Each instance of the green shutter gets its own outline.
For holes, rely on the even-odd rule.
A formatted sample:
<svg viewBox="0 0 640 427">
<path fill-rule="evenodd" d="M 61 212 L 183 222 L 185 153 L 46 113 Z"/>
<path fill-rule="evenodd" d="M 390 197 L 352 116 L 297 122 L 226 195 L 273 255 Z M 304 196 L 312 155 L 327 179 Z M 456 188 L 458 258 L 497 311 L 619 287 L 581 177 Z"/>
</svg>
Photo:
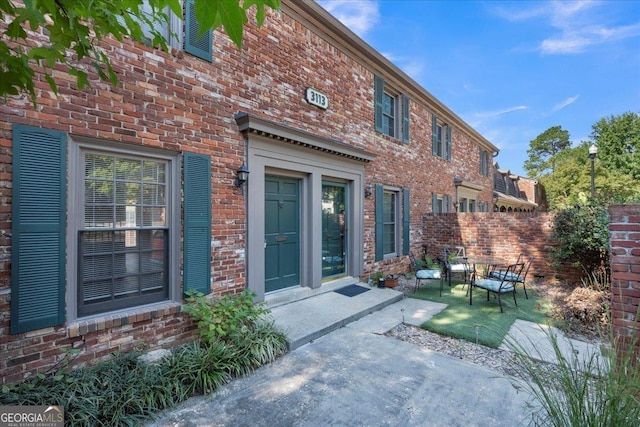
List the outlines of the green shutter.
<svg viewBox="0 0 640 427">
<path fill-rule="evenodd" d="M 436 114 L 432 114 L 432 152 L 434 155 L 439 156 L 440 154 L 438 151 L 437 130 L 437 118 Z"/>
<path fill-rule="evenodd" d="M 479 161 L 480 175 L 484 175 L 484 161 L 485 159 L 484 154 L 481 148 L 479 148 Z"/>
<path fill-rule="evenodd" d="M 432 193 L 432 212 L 435 213 L 440 213 L 437 208 L 438 204 L 438 197 L 436 193 Z"/>
<path fill-rule="evenodd" d="M 383 112 L 384 90 L 384 80 L 382 77 L 375 75 L 374 78 L 374 112 L 375 130 L 379 132 L 383 132 Z"/>
<path fill-rule="evenodd" d="M 443 198 L 443 204 L 445 205 L 444 209 L 446 213 L 451 213 L 452 211 L 451 195 L 444 195 Z"/>
<path fill-rule="evenodd" d="M 490 156 L 489 158 L 489 153 L 487 150 L 485 153 L 485 176 L 490 177 L 491 163 L 492 165 Z"/>
<path fill-rule="evenodd" d="M 384 256 L 383 238 L 384 222 L 384 204 L 383 200 L 384 196 L 383 186 L 377 183 L 375 186 L 375 261 L 382 260 Z"/>
<path fill-rule="evenodd" d="M 409 143 L 410 117 L 409 97 L 406 95 L 402 95 L 402 141 L 405 143 Z"/>
<path fill-rule="evenodd" d="M 186 152 L 184 156 L 184 279 L 184 291 L 195 290 L 206 294 L 210 294 L 211 268 L 211 161 L 210 156 Z"/>
<path fill-rule="evenodd" d="M 11 267 L 11 314 L 10 333 L 14 334 L 63 324 L 65 319 L 66 233 L 66 134 L 62 132 L 20 125 L 13 125 L 13 165 Z"/>
<path fill-rule="evenodd" d="M 403 255 L 408 255 L 410 248 L 410 189 L 404 189 L 403 192 Z"/>
<path fill-rule="evenodd" d="M 193 55 L 209 62 L 212 62 L 212 53 L 213 33 L 211 29 L 201 34 L 200 33 L 199 25 L 196 18 L 194 0 L 187 0 L 185 6 L 185 51 Z"/>
<path fill-rule="evenodd" d="M 451 126 L 447 125 L 445 134 L 446 136 L 446 140 L 445 145 L 446 143 L 446 160 L 451 160 L 452 142 L 452 130 Z"/>
</svg>

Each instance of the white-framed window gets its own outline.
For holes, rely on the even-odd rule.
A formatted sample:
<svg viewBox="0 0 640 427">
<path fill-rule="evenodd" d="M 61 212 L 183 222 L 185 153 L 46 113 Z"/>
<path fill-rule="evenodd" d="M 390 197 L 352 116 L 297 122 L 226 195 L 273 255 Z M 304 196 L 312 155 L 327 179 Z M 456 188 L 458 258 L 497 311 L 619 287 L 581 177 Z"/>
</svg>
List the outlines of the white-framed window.
<svg viewBox="0 0 640 427">
<path fill-rule="evenodd" d="M 459 212 L 467 212 L 468 210 L 468 206 L 469 200 L 466 198 L 461 198 L 459 202 Z"/>
<path fill-rule="evenodd" d="M 452 199 L 450 195 L 446 194 L 442 194 L 432 193 L 432 213 L 452 213 Z"/>
<path fill-rule="evenodd" d="M 179 158 L 177 154 L 133 149 L 119 145 L 89 141 L 79 141 L 72 146 L 74 162 L 70 163 L 70 194 L 76 195 L 69 216 L 70 256 L 68 262 L 69 285 L 68 316 L 72 319 L 95 315 L 173 299 L 179 294 L 177 277 L 175 270 L 179 260 L 178 248 L 175 243 L 179 234 L 179 177 Z"/>
<path fill-rule="evenodd" d="M 488 151 L 482 150 L 480 147 L 479 152 L 479 169 L 480 175 L 487 177 L 490 176 L 491 162 L 490 158 L 489 153 Z"/>
<path fill-rule="evenodd" d="M 405 143 L 409 143 L 410 111 L 409 100 L 408 96 L 397 92 L 387 85 L 382 77 L 376 75 L 374 79 L 374 96 L 375 100 L 374 109 L 375 130 Z"/>
<path fill-rule="evenodd" d="M 383 225 L 383 251 L 385 257 L 391 257 L 399 255 L 400 231 L 400 192 L 392 190 L 385 190 L 383 197 L 383 216 L 384 220 Z"/>
<path fill-rule="evenodd" d="M 400 188 L 392 186 L 385 186 L 381 184 L 376 184 L 375 189 L 375 257 L 376 261 L 387 258 L 391 258 L 409 254 L 410 246 L 410 190 L 406 188 Z"/>
<path fill-rule="evenodd" d="M 436 156 L 440 157 L 446 160 L 451 160 L 451 152 L 452 148 L 451 137 L 452 131 L 451 126 L 443 122 L 434 114 L 432 116 L 432 153 Z"/>
<path fill-rule="evenodd" d="M 207 294 L 211 292 L 211 155 L 191 152 L 179 153 L 147 147 L 123 144 L 108 140 L 67 134 L 57 130 L 14 124 L 12 128 L 14 193 L 20 195 L 20 204 L 14 205 L 12 221 L 12 263 L 22 268 L 12 269 L 11 332 L 16 333 L 60 325 L 76 319 L 141 309 L 151 309 L 157 301 L 181 302 L 184 291 L 194 290 Z"/>
<path fill-rule="evenodd" d="M 155 30 L 164 36 L 168 46 L 180 50 L 184 49 L 188 53 L 210 62 L 212 61 L 212 50 L 213 34 L 211 29 L 200 36 L 198 23 L 195 17 L 194 0 L 182 0 L 184 16 L 176 16 L 167 5 L 162 11 L 168 18 L 168 22 L 155 22 Z M 152 15 L 152 9 L 148 0 L 144 0 L 141 6 L 142 12 L 148 15 Z M 148 38 L 152 38 L 151 29 L 147 23 L 142 23 L 142 29 L 144 33 Z"/>
<path fill-rule="evenodd" d="M 383 133 L 391 137 L 396 137 L 397 133 L 397 104 L 396 97 L 392 96 L 385 92 L 383 95 L 382 124 L 382 133 Z"/>
</svg>

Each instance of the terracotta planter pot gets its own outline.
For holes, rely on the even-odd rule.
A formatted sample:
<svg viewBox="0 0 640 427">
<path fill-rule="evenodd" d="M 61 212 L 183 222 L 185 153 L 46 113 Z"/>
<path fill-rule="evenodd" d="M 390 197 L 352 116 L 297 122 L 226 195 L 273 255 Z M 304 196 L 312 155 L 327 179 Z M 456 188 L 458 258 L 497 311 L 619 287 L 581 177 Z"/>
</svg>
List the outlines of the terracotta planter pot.
<svg viewBox="0 0 640 427">
<path fill-rule="evenodd" d="M 396 277 L 394 278 L 386 278 L 385 281 L 385 286 L 390 288 L 394 288 L 398 286 L 399 279 Z"/>
</svg>

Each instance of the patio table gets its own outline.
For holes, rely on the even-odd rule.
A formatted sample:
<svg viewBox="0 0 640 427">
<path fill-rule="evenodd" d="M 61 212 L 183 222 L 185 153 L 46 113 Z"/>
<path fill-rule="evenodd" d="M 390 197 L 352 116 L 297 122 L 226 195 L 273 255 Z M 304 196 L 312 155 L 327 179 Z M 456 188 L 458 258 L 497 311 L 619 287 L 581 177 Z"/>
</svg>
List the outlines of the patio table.
<svg viewBox="0 0 640 427">
<path fill-rule="evenodd" d="M 481 265 L 485 267 L 482 272 L 484 277 L 488 276 L 490 270 L 498 266 L 505 265 L 505 260 L 497 258 L 484 256 L 465 256 L 463 257 L 453 257 L 451 261 L 458 263 L 472 264 L 473 266 L 471 271 L 473 276 L 475 276 L 477 265 Z"/>
<path fill-rule="evenodd" d="M 505 264 L 505 260 L 492 257 L 476 256 L 466 256 L 462 257 L 453 257 L 452 260 L 457 263 L 462 263 L 473 264 L 475 270 L 476 265 L 484 265 L 488 267 L 493 267 L 503 265 Z"/>
</svg>

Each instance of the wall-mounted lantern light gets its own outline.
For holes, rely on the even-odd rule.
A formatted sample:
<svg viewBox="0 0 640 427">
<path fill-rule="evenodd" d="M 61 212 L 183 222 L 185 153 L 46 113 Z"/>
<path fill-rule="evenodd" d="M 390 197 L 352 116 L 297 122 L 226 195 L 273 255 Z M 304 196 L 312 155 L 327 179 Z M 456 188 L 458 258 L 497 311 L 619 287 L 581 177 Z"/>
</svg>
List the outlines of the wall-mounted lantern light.
<svg viewBox="0 0 640 427">
<path fill-rule="evenodd" d="M 459 177 L 455 176 L 454 176 L 453 180 L 455 188 L 455 200 L 454 205 L 456 212 L 458 212 L 459 204 L 458 196 L 458 192 L 459 186 L 463 183 L 463 179 Z"/>
<path fill-rule="evenodd" d="M 369 198 L 372 194 L 372 185 L 370 184 L 368 184 L 366 188 L 365 186 L 364 192 L 364 196 L 365 198 Z"/>
<path fill-rule="evenodd" d="M 246 183 L 248 179 L 249 171 L 246 165 L 244 163 L 238 168 L 237 173 L 235 181 L 235 185 L 239 187 L 240 187 L 245 183 Z"/>
</svg>

